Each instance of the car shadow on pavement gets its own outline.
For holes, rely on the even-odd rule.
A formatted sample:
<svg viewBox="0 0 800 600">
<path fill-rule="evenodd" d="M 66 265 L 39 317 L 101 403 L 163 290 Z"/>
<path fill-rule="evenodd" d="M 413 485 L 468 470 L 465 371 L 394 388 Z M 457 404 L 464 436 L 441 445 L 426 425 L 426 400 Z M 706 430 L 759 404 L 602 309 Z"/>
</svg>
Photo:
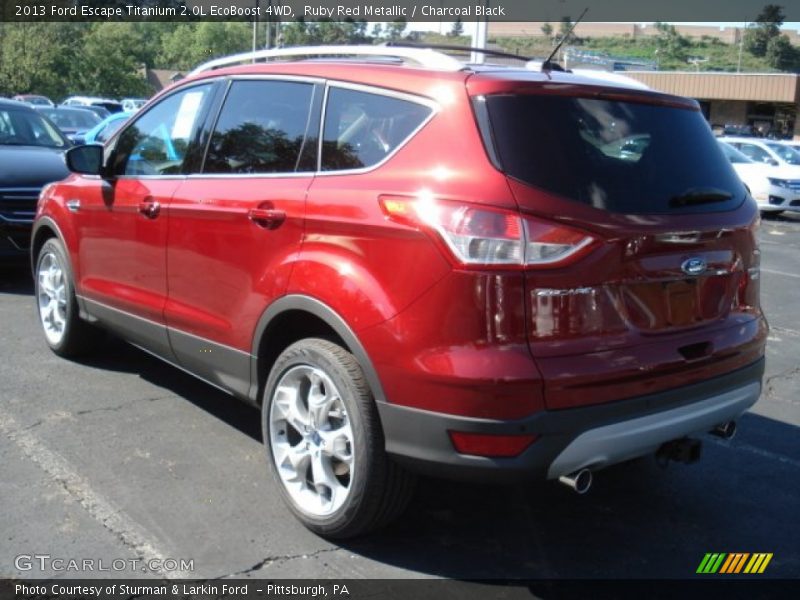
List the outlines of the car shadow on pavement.
<svg viewBox="0 0 800 600">
<path fill-rule="evenodd" d="M 232 426 L 260 443 L 261 442 L 260 413 L 258 409 L 231 396 L 115 337 L 109 334 L 103 341 L 103 349 L 89 356 L 72 360 L 77 363 L 94 368 L 119 372 L 138 374 L 141 378 L 182 398 L 208 413 Z"/>
<path fill-rule="evenodd" d="M 727 443 L 704 435 L 703 460 L 691 466 L 673 465 L 663 470 L 650 457 L 597 472 L 593 489 L 582 497 L 556 482 L 540 482 L 512 487 L 481 486 L 422 478 L 407 513 L 386 529 L 360 539 L 337 543 L 348 552 L 413 573 L 460 579 L 625 578 L 691 578 L 705 552 L 771 552 L 775 554 L 766 575 L 794 577 L 800 569 L 796 540 L 800 537 L 796 512 L 800 486 L 800 432 L 795 425 L 750 413 L 741 418 L 738 436 Z M 259 410 L 241 402 L 115 338 L 110 338 L 101 352 L 77 362 L 93 368 L 133 373 L 187 401 L 256 441 L 261 442 Z M 5 290 L 21 294 L 33 292 L 29 275 L 19 273 L 1 283 Z"/>
<path fill-rule="evenodd" d="M 705 434 L 702 461 L 688 466 L 673 464 L 663 469 L 650 457 L 599 471 L 591 491 L 582 497 L 556 482 L 539 482 L 511 487 L 483 486 L 422 478 L 407 513 L 386 529 L 356 540 L 337 543 L 344 549 L 362 557 L 412 572 L 457 579 L 628 578 L 692 577 L 705 552 L 774 552 L 771 574 L 787 576 L 800 568 L 797 552 L 796 498 L 800 497 L 800 432 L 796 426 L 750 413 L 741 418 L 738 437 L 726 442 Z M 103 355 L 80 362 L 93 367 L 138 373 L 145 380 L 168 390 L 257 441 L 261 442 L 259 411 L 120 341 L 112 340 Z"/>
<path fill-rule="evenodd" d="M 582 497 L 554 481 L 515 487 L 487 487 L 423 479 L 411 506 L 398 523 L 371 537 L 342 544 L 351 552 L 401 568 L 443 577 L 468 579 L 613 578 L 691 578 L 705 552 L 773 552 L 772 576 L 796 574 L 800 563 L 797 549 L 796 500 L 800 495 L 800 432 L 795 426 L 748 413 L 740 422 L 741 434 L 727 443 L 704 435 L 704 459 L 691 466 L 673 464 L 664 469 L 649 457 L 599 471 L 592 490 Z"/>
</svg>

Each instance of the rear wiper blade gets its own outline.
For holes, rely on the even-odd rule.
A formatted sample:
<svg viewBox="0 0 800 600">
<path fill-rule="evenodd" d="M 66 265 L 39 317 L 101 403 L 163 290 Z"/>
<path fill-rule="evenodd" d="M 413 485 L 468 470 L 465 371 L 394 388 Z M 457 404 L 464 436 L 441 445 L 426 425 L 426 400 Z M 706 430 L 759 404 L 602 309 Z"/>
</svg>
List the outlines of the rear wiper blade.
<svg viewBox="0 0 800 600">
<path fill-rule="evenodd" d="M 721 202 L 729 200 L 734 196 L 731 193 L 721 189 L 708 187 L 710 188 L 692 188 L 679 195 L 672 197 L 670 203 L 670 207 L 682 207 L 691 205 Z"/>
</svg>

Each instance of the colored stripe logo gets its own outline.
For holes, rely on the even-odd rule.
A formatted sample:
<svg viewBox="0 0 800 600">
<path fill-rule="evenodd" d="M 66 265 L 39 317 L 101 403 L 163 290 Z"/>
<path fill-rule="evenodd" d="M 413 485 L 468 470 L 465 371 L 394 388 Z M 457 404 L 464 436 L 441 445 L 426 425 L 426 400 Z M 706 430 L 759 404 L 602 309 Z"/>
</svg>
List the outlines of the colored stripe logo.
<svg viewBox="0 0 800 600">
<path fill-rule="evenodd" d="M 696 571 L 699 574 L 760 574 L 764 572 L 767 566 L 773 557 L 773 553 L 706 553 Z"/>
</svg>

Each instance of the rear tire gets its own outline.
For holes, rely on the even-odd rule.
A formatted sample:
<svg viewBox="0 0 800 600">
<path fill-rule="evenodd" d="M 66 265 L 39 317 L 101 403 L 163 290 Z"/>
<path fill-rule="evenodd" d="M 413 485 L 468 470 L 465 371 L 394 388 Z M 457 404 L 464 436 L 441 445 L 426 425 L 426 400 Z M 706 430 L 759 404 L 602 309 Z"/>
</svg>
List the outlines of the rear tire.
<svg viewBox="0 0 800 600">
<path fill-rule="evenodd" d="M 71 269 L 67 255 L 60 241 L 56 237 L 46 240 L 37 256 L 35 275 L 35 295 L 37 303 L 37 309 L 47 344 L 53 352 L 62 357 L 75 357 L 88 353 L 96 347 L 101 335 L 99 330 L 80 318 Z"/>
<path fill-rule="evenodd" d="M 353 355 L 340 346 L 324 339 L 310 338 L 292 344 L 279 356 L 272 369 L 265 388 L 262 409 L 262 431 L 270 466 L 284 501 L 297 518 L 311 531 L 330 539 L 342 539 L 357 536 L 381 527 L 401 514 L 413 494 L 415 478 L 392 462 L 385 453 L 383 436 L 375 404 L 361 368 Z"/>
</svg>

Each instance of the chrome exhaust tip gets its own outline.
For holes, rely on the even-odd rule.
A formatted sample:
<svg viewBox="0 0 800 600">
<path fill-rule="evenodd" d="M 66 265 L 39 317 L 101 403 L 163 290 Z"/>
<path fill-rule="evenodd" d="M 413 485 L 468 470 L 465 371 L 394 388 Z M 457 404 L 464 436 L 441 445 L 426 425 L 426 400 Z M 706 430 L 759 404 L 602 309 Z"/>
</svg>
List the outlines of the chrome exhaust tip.
<svg viewBox="0 0 800 600">
<path fill-rule="evenodd" d="M 737 427 L 735 421 L 731 421 L 715 426 L 710 432 L 711 434 L 722 438 L 728 440 L 732 439 L 735 435 Z"/>
<path fill-rule="evenodd" d="M 593 480 L 592 472 L 588 469 L 583 469 L 569 475 L 559 476 L 559 482 L 571 488 L 578 494 L 584 494 L 588 492 L 591 487 Z"/>
</svg>

